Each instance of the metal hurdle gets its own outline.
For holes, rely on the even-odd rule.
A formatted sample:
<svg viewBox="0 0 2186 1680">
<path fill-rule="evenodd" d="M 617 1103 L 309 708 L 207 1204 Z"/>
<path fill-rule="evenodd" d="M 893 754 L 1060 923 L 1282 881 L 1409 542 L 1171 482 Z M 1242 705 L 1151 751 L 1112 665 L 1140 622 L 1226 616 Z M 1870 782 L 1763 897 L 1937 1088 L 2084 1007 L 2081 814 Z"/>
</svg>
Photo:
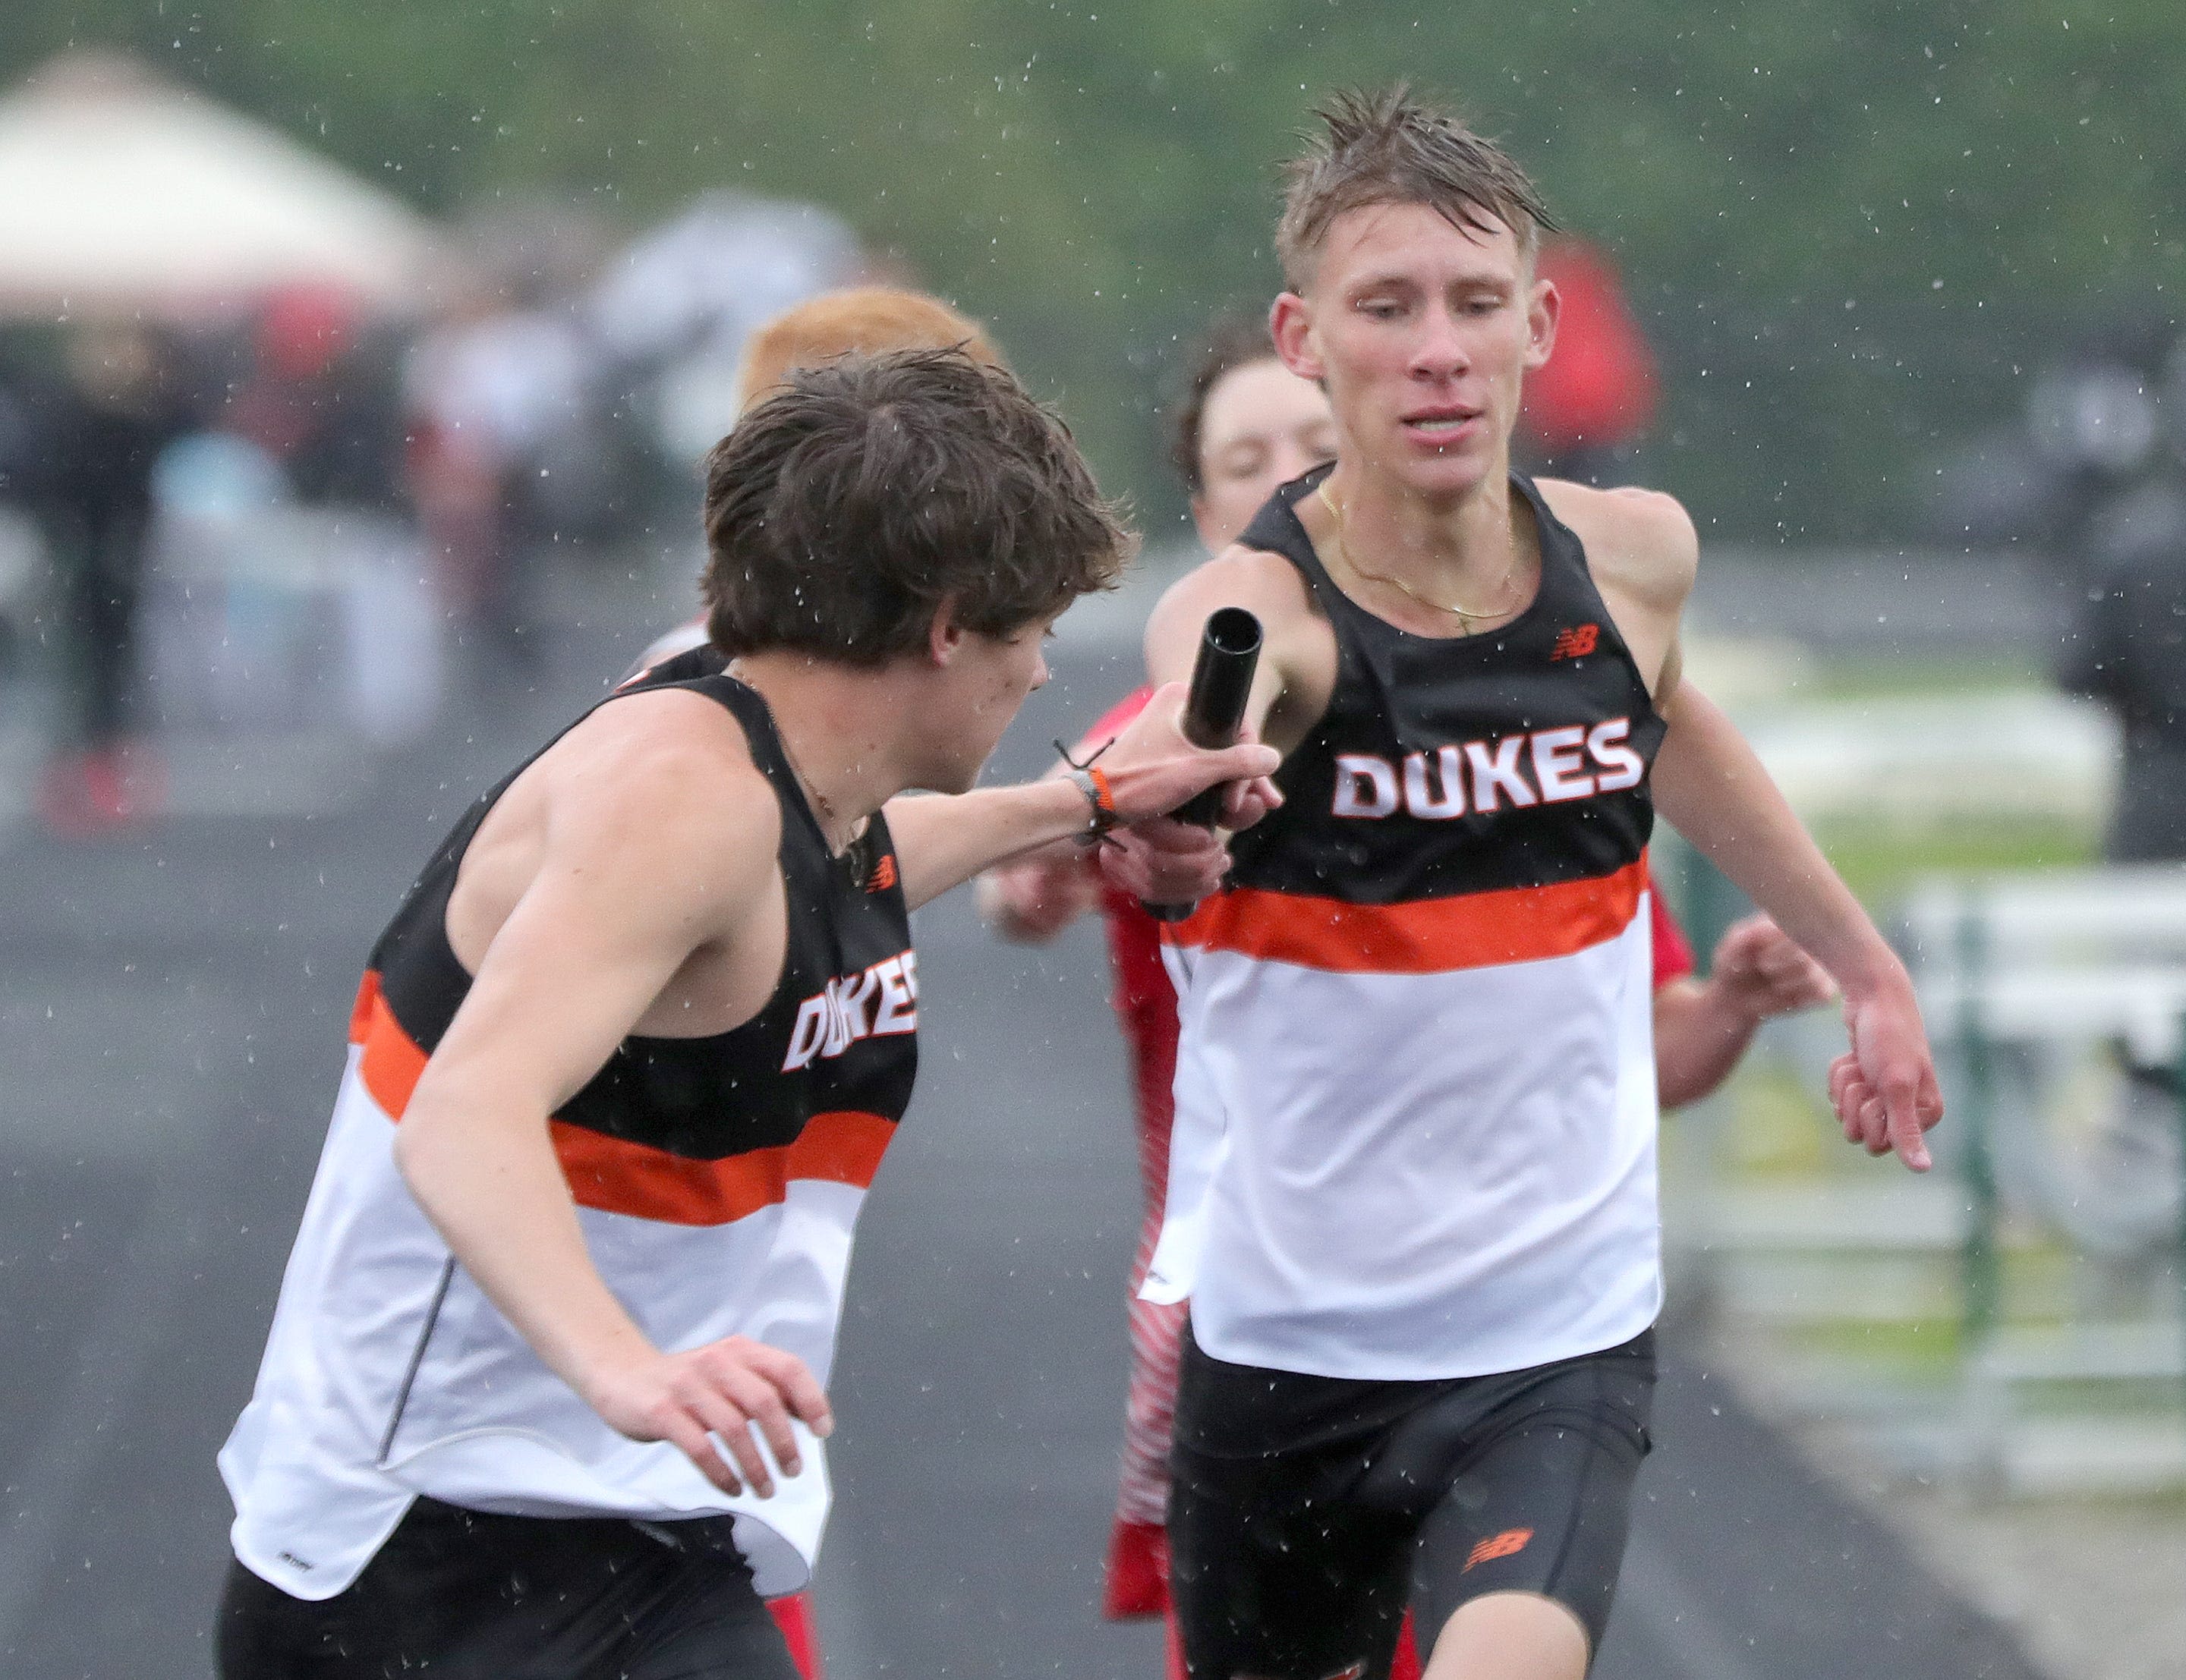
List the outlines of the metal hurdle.
<svg viewBox="0 0 2186 1680">
<path fill-rule="evenodd" d="M 1924 884 L 1911 898 L 1902 921 L 1930 1027 L 1953 1064 L 1947 1151 L 1967 1209 L 1959 1254 L 1962 1377 L 1953 1470 L 1974 1487 L 2000 1491 L 2026 1485 L 2171 1486 L 2186 1483 L 2186 868 L 2150 865 Z M 2051 1224 L 2082 1250 L 2111 1240 L 2102 1207 L 2085 1207 L 2044 1135 L 2031 1077 L 2063 1049 L 2114 1042 L 2133 1068 L 2174 1070 L 2172 1123 L 2181 1146 L 2178 1211 L 2168 1235 L 2177 1283 L 2168 1306 L 2122 1322 L 2016 1327 L 2009 1324 L 1999 1234 L 2011 1211 Z M 2026 1433 L 2019 1395 L 2037 1385 L 2170 1386 L 2171 1419 L 2104 1412 L 2102 1426 L 2082 1429 L 2072 1451 L 2052 1451 L 2047 1470 L 2014 1460 L 2014 1432 Z M 2052 1448 L 2068 1433 L 2052 1428 Z"/>
</svg>

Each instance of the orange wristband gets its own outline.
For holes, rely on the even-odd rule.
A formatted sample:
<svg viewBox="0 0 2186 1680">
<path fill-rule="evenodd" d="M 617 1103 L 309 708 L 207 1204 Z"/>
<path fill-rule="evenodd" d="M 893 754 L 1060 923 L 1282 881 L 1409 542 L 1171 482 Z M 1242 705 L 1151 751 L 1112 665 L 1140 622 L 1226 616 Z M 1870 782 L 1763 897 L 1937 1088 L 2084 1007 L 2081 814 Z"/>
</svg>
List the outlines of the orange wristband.
<svg viewBox="0 0 2186 1680">
<path fill-rule="evenodd" d="M 1093 845 L 1118 824 L 1118 815 L 1108 777 L 1103 770 L 1092 766 L 1082 767 L 1072 764 L 1065 770 L 1068 777 L 1086 799 L 1089 808 L 1086 826 L 1077 837 L 1080 844 Z"/>
</svg>

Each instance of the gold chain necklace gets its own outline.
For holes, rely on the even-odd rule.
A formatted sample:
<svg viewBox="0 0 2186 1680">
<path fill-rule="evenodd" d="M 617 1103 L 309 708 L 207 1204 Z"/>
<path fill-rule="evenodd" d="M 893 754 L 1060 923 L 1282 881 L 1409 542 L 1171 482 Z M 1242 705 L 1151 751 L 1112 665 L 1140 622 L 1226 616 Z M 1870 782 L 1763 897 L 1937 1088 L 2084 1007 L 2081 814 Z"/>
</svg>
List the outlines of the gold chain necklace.
<svg viewBox="0 0 2186 1680">
<path fill-rule="evenodd" d="M 1326 479 L 1315 487 L 1317 495 L 1335 521 L 1336 552 L 1346 568 L 1358 578 L 1394 588 L 1423 607 L 1460 619 L 1468 635 L 1474 622 L 1485 622 L 1505 615 L 1510 610 L 1507 605 L 1481 613 L 1432 600 L 1398 578 L 1366 570 L 1357 563 L 1348 549 L 1346 511 L 1328 494 Z M 1515 576 L 1516 552 L 1498 589 L 1507 593 Z"/>
</svg>

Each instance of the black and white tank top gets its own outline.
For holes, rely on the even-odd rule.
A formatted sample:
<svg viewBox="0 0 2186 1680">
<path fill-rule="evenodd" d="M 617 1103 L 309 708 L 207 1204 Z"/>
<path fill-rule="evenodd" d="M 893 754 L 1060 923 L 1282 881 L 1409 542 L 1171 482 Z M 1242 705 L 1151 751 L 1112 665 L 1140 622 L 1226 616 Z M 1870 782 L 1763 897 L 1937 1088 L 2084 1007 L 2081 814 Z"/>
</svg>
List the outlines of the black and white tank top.
<svg viewBox="0 0 2186 1680">
<path fill-rule="evenodd" d="M 630 1442 L 611 1430 L 541 1362 L 451 1254 L 395 1168 L 392 1143 L 414 1086 L 471 984 L 446 939 L 446 912 L 466 849 L 513 774 L 475 804 L 429 862 L 373 951 L 353 1015 L 350 1059 L 254 1394 L 221 1457 L 238 1512 L 233 1540 L 244 1564 L 298 1598 L 324 1599 L 351 1582 L 419 1492 L 473 1509 L 522 1514 L 727 1518 L 765 1592 L 793 1590 L 810 1567 L 829 1502 L 824 1451 L 800 1435 L 805 1469 L 765 1501 L 722 1495 L 670 1445 Z M 883 818 L 844 855 L 831 855 L 758 694 L 725 675 L 719 654 L 702 648 L 632 680 L 615 697 L 672 685 L 708 696 L 734 714 L 782 810 L 778 860 L 787 893 L 787 944 L 780 981 L 757 1016 L 728 1033 L 698 1038 L 630 1037 L 550 1122 L 551 1138 L 598 1271 L 656 1347 L 677 1351 L 739 1333 L 799 1355 L 824 1384 L 832 1360 L 853 1227 L 866 1190 L 909 1100 L 916 1067 L 916 974 L 905 905 Z"/>
<path fill-rule="evenodd" d="M 1651 1323 L 1659 1305 L 1646 851 L 1653 814 L 1646 776 L 1664 726 L 1591 578 L 1583 546 L 1522 476 L 1511 482 L 1539 532 L 1540 580 L 1533 602 L 1502 628 L 1459 639 L 1413 636 L 1376 617 L 1334 586 L 1293 510 L 1319 473 L 1280 490 L 1240 539 L 1296 565 L 1329 621 L 1339 657 L 1327 710 L 1277 775 L 1286 804 L 1235 840 L 1229 888 L 1171 933 L 1182 1025 L 1169 1217 L 1148 1293 L 1192 1300 L 1195 1335 L 1210 1354 L 1245 1364 L 1346 1377 L 1427 1379 L 1510 1370 L 1618 1345 Z"/>
</svg>

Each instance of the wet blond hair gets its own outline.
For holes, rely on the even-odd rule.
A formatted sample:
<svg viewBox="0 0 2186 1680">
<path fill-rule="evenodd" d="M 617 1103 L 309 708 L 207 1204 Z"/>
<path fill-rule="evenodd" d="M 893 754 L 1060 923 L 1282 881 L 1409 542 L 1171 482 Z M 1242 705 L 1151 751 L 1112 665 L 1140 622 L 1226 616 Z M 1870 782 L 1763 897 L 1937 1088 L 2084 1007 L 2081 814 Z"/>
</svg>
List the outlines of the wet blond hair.
<svg viewBox="0 0 2186 1680">
<path fill-rule="evenodd" d="M 1314 113 L 1324 128 L 1286 167 L 1285 204 L 1276 235 L 1276 250 L 1286 282 L 1294 291 L 1309 283 L 1319 250 L 1335 220 L 1348 211 L 1378 204 L 1422 204 L 1460 229 L 1484 234 L 1499 223 L 1511 232 L 1525 260 L 1531 261 L 1544 233 L 1557 230 L 1539 191 L 1522 167 L 1499 144 L 1476 133 L 1454 115 L 1415 97 L 1401 81 L 1378 92 L 1354 90 L 1338 93 Z"/>
</svg>

